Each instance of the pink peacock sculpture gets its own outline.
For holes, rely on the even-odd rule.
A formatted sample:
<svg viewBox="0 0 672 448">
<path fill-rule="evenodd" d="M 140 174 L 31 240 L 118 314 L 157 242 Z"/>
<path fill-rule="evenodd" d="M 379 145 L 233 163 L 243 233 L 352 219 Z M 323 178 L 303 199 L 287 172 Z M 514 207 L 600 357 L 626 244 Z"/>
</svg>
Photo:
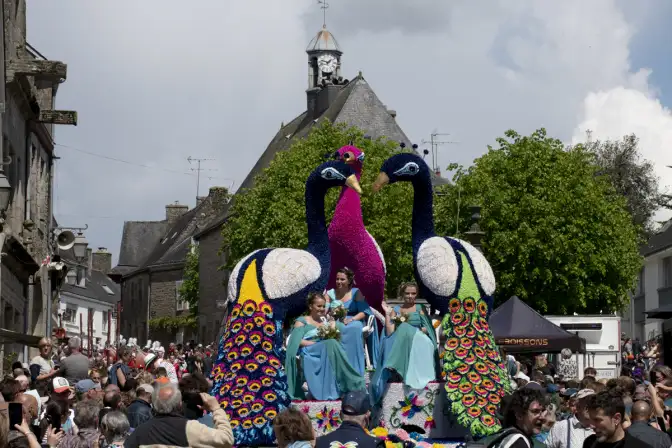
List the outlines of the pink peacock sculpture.
<svg viewBox="0 0 672 448">
<path fill-rule="evenodd" d="M 384 259 L 381 249 L 375 240 L 365 228 L 362 215 L 360 196 L 350 188 L 343 187 L 331 222 L 328 231 L 331 254 L 331 271 L 327 288 L 334 288 L 337 270 L 347 266 L 355 273 L 357 286 L 370 306 L 380 311 L 384 297 L 386 268 Z M 361 180 L 362 164 L 365 154 L 358 148 L 348 144 L 340 149 L 333 155 L 351 165 L 355 172 L 357 179 Z"/>
</svg>

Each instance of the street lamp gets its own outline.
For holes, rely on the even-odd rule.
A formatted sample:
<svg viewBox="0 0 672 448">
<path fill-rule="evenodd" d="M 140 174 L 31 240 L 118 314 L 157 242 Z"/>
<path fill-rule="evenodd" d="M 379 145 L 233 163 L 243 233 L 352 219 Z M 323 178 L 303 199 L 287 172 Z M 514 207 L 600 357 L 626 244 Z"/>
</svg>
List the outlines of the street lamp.
<svg viewBox="0 0 672 448">
<path fill-rule="evenodd" d="M 481 242 L 486 233 L 481 230 L 479 223 L 481 216 L 480 214 L 481 206 L 469 206 L 471 213 L 471 221 L 472 223 L 469 231 L 466 232 L 466 236 L 468 241 L 477 249 L 482 252 Z"/>
<path fill-rule="evenodd" d="M 82 232 L 79 232 L 75 238 L 74 242 L 73 247 L 74 256 L 78 259 L 82 259 L 86 257 L 87 252 L 88 242 Z"/>
</svg>

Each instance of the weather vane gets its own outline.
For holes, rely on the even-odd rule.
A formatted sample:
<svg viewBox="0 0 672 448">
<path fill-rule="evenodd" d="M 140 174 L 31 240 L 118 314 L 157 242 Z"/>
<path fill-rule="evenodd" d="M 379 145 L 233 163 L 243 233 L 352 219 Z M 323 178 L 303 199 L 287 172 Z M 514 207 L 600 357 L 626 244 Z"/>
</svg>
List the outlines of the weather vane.
<svg viewBox="0 0 672 448">
<path fill-rule="evenodd" d="M 320 4 L 320 7 L 323 11 L 323 27 L 326 28 L 326 12 L 330 5 L 329 4 L 327 1 L 328 0 L 318 0 L 318 4 Z"/>
</svg>

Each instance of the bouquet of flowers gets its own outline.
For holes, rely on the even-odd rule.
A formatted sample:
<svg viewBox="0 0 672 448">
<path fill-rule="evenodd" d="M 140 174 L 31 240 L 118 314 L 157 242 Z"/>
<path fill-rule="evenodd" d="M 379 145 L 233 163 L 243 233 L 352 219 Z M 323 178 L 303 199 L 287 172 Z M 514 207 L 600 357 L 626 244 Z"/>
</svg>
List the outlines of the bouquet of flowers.
<svg viewBox="0 0 672 448">
<path fill-rule="evenodd" d="M 403 323 L 407 323 L 409 319 L 409 318 L 408 314 L 404 313 L 398 313 L 400 314 L 396 314 L 392 319 L 393 324 L 394 322 L 395 327 L 397 327 Z"/>
<path fill-rule="evenodd" d="M 331 310 L 331 314 L 334 318 L 336 320 L 340 320 L 344 319 L 347 315 L 347 313 L 346 309 L 342 306 L 337 306 L 339 307 L 334 308 Z"/>
<path fill-rule="evenodd" d="M 341 336 L 340 332 L 335 325 L 327 324 L 318 328 L 318 335 L 321 340 L 325 340 L 330 339 L 340 340 Z"/>
</svg>

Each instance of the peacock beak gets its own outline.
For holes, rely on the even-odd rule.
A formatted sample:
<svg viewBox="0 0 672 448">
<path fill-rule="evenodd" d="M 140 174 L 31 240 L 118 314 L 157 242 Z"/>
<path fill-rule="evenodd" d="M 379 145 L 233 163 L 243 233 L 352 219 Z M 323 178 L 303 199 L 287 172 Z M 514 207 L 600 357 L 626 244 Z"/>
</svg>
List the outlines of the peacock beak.
<svg viewBox="0 0 672 448">
<path fill-rule="evenodd" d="M 360 185 L 358 180 L 357 179 L 356 175 L 353 174 L 348 177 L 345 182 L 347 186 L 355 191 L 360 195 L 363 193 Z"/>
<path fill-rule="evenodd" d="M 372 187 L 374 193 L 380 191 L 383 187 L 389 183 L 389 176 L 384 172 L 380 172 L 377 178 Z"/>
</svg>

